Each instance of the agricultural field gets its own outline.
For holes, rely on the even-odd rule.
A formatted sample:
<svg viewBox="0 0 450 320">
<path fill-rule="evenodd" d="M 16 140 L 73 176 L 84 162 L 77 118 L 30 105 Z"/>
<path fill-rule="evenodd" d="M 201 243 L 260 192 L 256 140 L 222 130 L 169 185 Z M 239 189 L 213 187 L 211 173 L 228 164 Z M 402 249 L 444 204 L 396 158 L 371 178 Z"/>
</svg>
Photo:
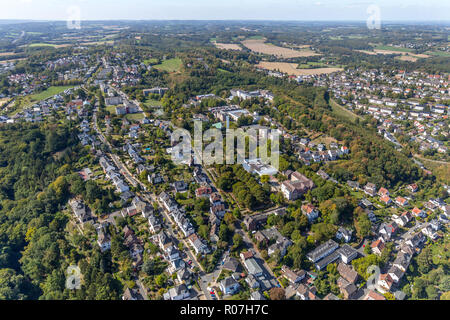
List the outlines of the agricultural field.
<svg viewBox="0 0 450 320">
<path fill-rule="evenodd" d="M 302 51 L 281 47 L 277 46 L 267 43 L 265 43 L 265 39 L 248 39 L 242 42 L 243 45 L 252 51 L 258 53 L 276 56 L 282 58 L 290 58 L 307 57 L 321 55 L 316 53 L 309 49 L 300 50 Z"/>
<path fill-rule="evenodd" d="M 220 43 L 214 42 L 214 44 L 217 48 L 227 50 L 242 50 L 242 46 L 241 48 L 238 44 L 234 44 Z"/>
<path fill-rule="evenodd" d="M 166 60 L 161 63 L 162 64 L 156 65 L 153 67 L 155 68 L 162 71 L 173 72 L 178 72 L 180 71 L 182 67 L 182 63 L 181 59 L 177 58 L 173 58 L 173 59 Z"/>
<path fill-rule="evenodd" d="M 399 52 L 411 52 L 414 50 L 407 48 L 399 47 L 384 45 L 378 45 L 374 47 L 374 50 L 388 51 Z"/>
<path fill-rule="evenodd" d="M 256 67 L 268 70 L 277 71 L 291 75 L 299 76 L 306 75 L 311 75 L 328 74 L 339 71 L 343 70 L 342 68 L 332 67 L 319 68 L 311 69 L 297 69 L 298 64 L 294 63 L 276 62 L 266 62 L 264 61 L 259 63 Z"/>
<path fill-rule="evenodd" d="M 364 50 L 355 50 L 369 55 L 376 55 L 380 54 L 385 55 L 389 55 L 393 54 L 402 55 L 397 59 L 405 61 L 410 61 L 414 62 L 421 58 L 428 58 L 431 56 L 424 54 L 419 54 L 411 53 L 409 49 L 402 48 L 388 47 L 392 49 L 386 50 L 388 49 L 383 49 L 375 48 L 374 51 Z M 406 49 L 404 50 L 392 50 L 394 49 Z M 383 48 L 388 48 L 385 46 L 383 46 Z M 409 51 L 404 51 L 407 50 Z"/>
</svg>

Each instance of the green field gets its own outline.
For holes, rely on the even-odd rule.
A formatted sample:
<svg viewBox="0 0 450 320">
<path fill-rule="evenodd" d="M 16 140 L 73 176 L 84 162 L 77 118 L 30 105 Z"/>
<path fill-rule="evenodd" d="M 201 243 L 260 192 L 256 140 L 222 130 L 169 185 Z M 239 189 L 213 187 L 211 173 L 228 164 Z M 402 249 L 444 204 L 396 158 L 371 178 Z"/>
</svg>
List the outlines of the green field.
<svg viewBox="0 0 450 320">
<path fill-rule="evenodd" d="M 182 66 L 182 60 L 178 58 L 173 58 L 175 59 L 171 59 L 163 61 L 161 64 L 153 66 L 155 68 L 162 71 L 173 72 L 177 72 L 181 70 Z"/>
<path fill-rule="evenodd" d="M 330 103 L 331 108 L 332 106 L 333 113 L 339 117 L 350 121 L 354 123 L 357 118 L 361 118 L 359 116 L 348 110 L 344 107 L 340 105 L 333 100 L 331 98 Z"/>
<path fill-rule="evenodd" d="M 45 100 L 55 95 L 63 92 L 66 90 L 74 87 L 73 85 L 70 85 L 66 86 L 52 86 L 45 90 L 39 93 L 34 94 L 24 97 L 20 107 L 12 112 L 11 115 L 13 115 L 19 112 L 24 108 L 28 107 L 39 101 Z"/>
<path fill-rule="evenodd" d="M 144 106 L 149 107 L 159 107 L 161 106 L 161 102 L 157 100 L 149 99 L 147 99 L 143 102 Z"/>
<path fill-rule="evenodd" d="M 152 59 L 147 59 L 142 62 L 146 65 L 152 65 L 157 63 L 160 61 L 156 58 L 150 58 Z"/>
<path fill-rule="evenodd" d="M 125 115 L 126 119 L 130 120 L 131 121 L 137 121 L 142 120 L 145 116 L 145 114 L 143 113 L 135 113 L 133 114 L 127 114 Z"/>
<path fill-rule="evenodd" d="M 73 85 L 70 85 L 66 86 L 52 86 L 42 92 L 36 94 L 30 95 L 31 100 L 34 101 L 38 101 L 45 100 L 55 95 L 63 92 L 66 90 L 74 87 Z"/>
<path fill-rule="evenodd" d="M 56 45 L 47 43 L 32 43 L 34 44 L 30 44 L 29 47 L 56 47 Z"/>
<path fill-rule="evenodd" d="M 395 47 L 391 46 L 383 45 L 379 45 L 375 47 L 374 48 L 374 49 L 379 50 L 387 50 L 391 51 L 406 52 L 413 52 L 413 50 L 412 49 L 404 48 Z"/>
</svg>

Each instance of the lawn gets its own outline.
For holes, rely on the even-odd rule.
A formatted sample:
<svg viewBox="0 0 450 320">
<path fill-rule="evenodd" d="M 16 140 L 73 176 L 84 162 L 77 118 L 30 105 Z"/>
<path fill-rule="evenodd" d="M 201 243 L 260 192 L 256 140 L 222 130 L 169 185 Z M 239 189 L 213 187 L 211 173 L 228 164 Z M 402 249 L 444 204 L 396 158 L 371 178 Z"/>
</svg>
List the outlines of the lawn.
<svg viewBox="0 0 450 320">
<path fill-rule="evenodd" d="M 161 102 L 157 100 L 150 99 L 146 99 L 143 103 L 144 105 L 148 107 L 152 107 L 161 106 Z"/>
<path fill-rule="evenodd" d="M 171 59 L 163 61 L 161 64 L 153 66 L 155 68 L 162 71 L 173 72 L 177 72 L 181 70 L 182 64 L 182 60 L 178 58 L 173 58 L 175 59 Z"/>
<path fill-rule="evenodd" d="M 136 113 L 132 114 L 126 114 L 125 116 L 128 120 L 133 121 L 137 121 L 142 120 L 145 116 L 145 114 L 143 113 Z"/>
</svg>

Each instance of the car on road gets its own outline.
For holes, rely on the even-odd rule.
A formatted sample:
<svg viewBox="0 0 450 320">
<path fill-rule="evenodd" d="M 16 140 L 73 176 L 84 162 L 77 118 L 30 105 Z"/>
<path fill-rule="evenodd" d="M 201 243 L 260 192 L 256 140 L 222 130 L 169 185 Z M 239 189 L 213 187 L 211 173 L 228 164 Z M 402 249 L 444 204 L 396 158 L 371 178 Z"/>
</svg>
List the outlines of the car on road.
<svg viewBox="0 0 450 320">
<path fill-rule="evenodd" d="M 189 260 L 188 263 L 188 265 L 192 265 L 192 260 Z"/>
</svg>

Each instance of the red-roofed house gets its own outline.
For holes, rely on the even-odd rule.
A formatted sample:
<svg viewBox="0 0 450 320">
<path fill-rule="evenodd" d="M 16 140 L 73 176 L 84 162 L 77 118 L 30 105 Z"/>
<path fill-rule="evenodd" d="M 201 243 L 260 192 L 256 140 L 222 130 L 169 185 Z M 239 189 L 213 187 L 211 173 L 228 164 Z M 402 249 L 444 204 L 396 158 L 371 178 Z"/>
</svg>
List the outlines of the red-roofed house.
<svg viewBox="0 0 450 320">
<path fill-rule="evenodd" d="M 379 239 L 377 240 L 371 244 L 372 252 L 378 255 L 381 255 L 381 253 L 385 246 L 384 242 Z"/>
<path fill-rule="evenodd" d="M 381 198 L 380 196 L 380 201 L 384 203 L 386 205 L 388 205 L 392 203 L 392 201 L 390 197 L 388 196 L 382 196 Z"/>
<path fill-rule="evenodd" d="M 408 205 L 408 201 L 405 198 L 401 197 L 397 197 L 395 200 L 395 202 L 397 205 L 404 206 Z"/>
</svg>

